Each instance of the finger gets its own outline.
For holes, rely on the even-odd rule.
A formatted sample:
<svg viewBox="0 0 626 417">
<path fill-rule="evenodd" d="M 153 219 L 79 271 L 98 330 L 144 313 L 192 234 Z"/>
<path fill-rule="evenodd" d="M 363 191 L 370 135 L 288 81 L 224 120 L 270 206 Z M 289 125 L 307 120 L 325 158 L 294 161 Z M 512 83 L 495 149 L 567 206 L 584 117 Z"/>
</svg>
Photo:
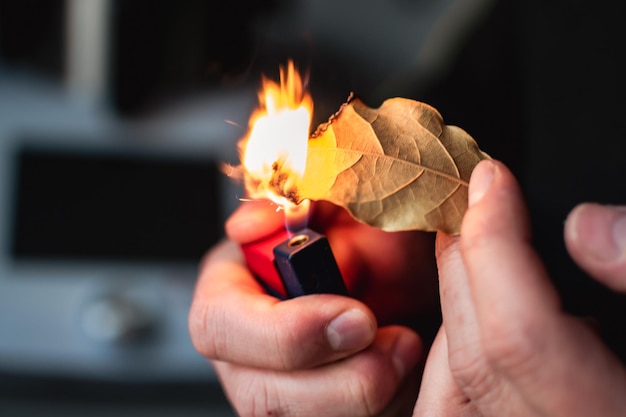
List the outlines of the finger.
<svg viewBox="0 0 626 417">
<path fill-rule="evenodd" d="M 538 343 L 544 338 L 547 322 L 560 313 L 558 297 L 539 258 L 531 246 L 527 215 L 519 187 L 509 170 L 502 164 L 496 161 L 483 161 L 477 165 L 472 174 L 469 187 L 469 206 L 462 224 L 460 241 L 462 258 L 468 275 L 468 281 L 485 354 L 488 360 L 495 361 L 497 367 L 503 367 L 513 373 L 519 362 L 530 360 L 537 347 L 533 343 Z"/>
<path fill-rule="evenodd" d="M 436 243 L 437 262 L 439 274 L 441 306 L 445 333 L 445 337 L 441 336 L 445 341 L 445 349 L 449 356 L 449 368 L 457 381 L 468 396 L 474 399 L 482 397 L 490 387 L 484 384 L 484 373 L 489 370 L 483 356 L 480 333 L 473 304 L 472 297 L 465 268 L 461 255 L 459 238 L 450 236 L 443 233 L 438 233 Z"/>
<path fill-rule="evenodd" d="M 460 239 L 439 232 L 437 236 L 437 259 L 440 275 L 440 286 L 443 322 L 443 335 L 438 335 L 443 346 L 439 348 L 447 354 L 447 375 L 442 368 L 444 360 L 434 372 L 439 372 L 444 377 L 442 382 L 434 387 L 427 404 L 431 408 L 439 409 L 437 415 L 453 416 L 482 415 L 478 410 L 490 416 L 489 410 L 497 409 L 500 404 L 494 404 L 493 398 L 505 398 L 509 405 L 520 411 L 529 409 L 519 397 L 511 394 L 510 384 L 503 378 L 485 353 L 485 347 L 491 346 L 492 342 L 489 335 L 480 327 L 476 313 L 468 276 L 460 250 Z M 453 378 L 453 383 L 447 382 L 446 378 Z M 444 401 L 436 396 L 446 396 Z M 423 415 L 433 415 L 431 412 Z M 435 355 L 442 353 L 435 351 Z"/>
<path fill-rule="evenodd" d="M 285 370 L 307 368 L 348 356 L 368 346 L 376 336 L 376 321 L 371 311 L 363 304 L 352 298 L 329 295 L 304 296 L 280 302 L 265 293 L 241 261 L 241 256 L 234 242 L 224 242 L 212 251 L 203 265 L 189 314 L 189 328 L 193 343 L 197 350 L 207 357 L 243 365 Z"/>
<path fill-rule="evenodd" d="M 470 205 L 463 221 L 461 232 L 461 252 L 468 276 L 478 320 L 481 325 L 494 326 L 489 329 L 514 334 L 524 330 L 519 327 L 531 324 L 520 322 L 519 317 L 540 317 L 550 315 L 559 310 L 559 300 L 555 291 L 551 285 L 545 268 L 531 245 L 527 214 L 519 186 L 510 172 L 504 165 L 496 161 L 483 161 L 475 168 L 470 181 L 469 195 Z M 529 310 L 535 314 L 529 315 Z"/>
<path fill-rule="evenodd" d="M 591 275 L 615 290 L 626 291 L 626 207 L 613 207 L 587 203 L 579 205 L 571 212 L 566 221 L 565 228 L 565 240 L 569 253 L 577 263 Z"/>
<path fill-rule="evenodd" d="M 462 416 L 467 417 L 480 416 L 474 405 L 459 388 L 451 373 L 448 360 L 448 344 L 445 330 L 443 326 L 438 333 L 430 349 L 423 375 L 423 380 L 414 412 L 414 417 L 444 416 L 449 417 Z"/>
<path fill-rule="evenodd" d="M 278 206 L 268 201 L 260 200 L 258 201 L 251 201 L 242 203 L 228 219 L 225 225 L 226 234 L 231 239 L 241 244 L 252 242 L 266 236 L 274 234 L 274 233 L 285 226 L 283 213 L 278 211 Z"/>
<path fill-rule="evenodd" d="M 407 328 L 396 326 L 381 329 L 370 347 L 362 352 L 345 360 L 321 367 L 305 370 L 290 372 L 266 371 L 218 362 L 213 363 L 229 399 L 240 415 L 285 415 L 302 417 L 311 416 L 387 416 L 398 415 L 399 410 L 412 410 L 417 391 L 417 375 L 415 371 L 421 359 L 423 350 L 419 337 Z"/>
<path fill-rule="evenodd" d="M 506 167 L 499 162 L 491 161 L 477 165 L 470 182 L 470 205 L 463 222 L 461 236 L 462 256 L 467 272 L 486 357 L 495 372 L 505 379 L 532 409 L 539 410 L 546 415 L 564 416 L 607 415 L 624 406 L 623 392 L 625 388 L 624 370 L 619 363 L 586 327 L 562 314 L 556 294 L 538 257 L 530 245 L 526 214 L 518 185 Z M 599 401 L 587 401 L 590 397 Z"/>
</svg>

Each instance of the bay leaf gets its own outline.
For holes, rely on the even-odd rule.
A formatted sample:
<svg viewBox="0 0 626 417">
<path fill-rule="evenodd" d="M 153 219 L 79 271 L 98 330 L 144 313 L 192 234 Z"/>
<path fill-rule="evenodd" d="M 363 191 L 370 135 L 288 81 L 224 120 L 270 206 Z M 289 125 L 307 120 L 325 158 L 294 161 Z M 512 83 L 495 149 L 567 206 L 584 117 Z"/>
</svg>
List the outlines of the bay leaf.
<svg viewBox="0 0 626 417">
<path fill-rule="evenodd" d="M 436 109 L 424 103 L 404 98 L 392 98 L 384 101 L 378 109 L 370 108 L 357 98 L 343 106 L 330 122 L 320 127 L 317 134 L 310 139 L 306 170 L 297 190 L 298 199 L 326 200 L 344 208 L 357 220 L 387 231 L 415 230 L 432 231 L 439 230 L 456 235 L 467 207 L 467 193 L 469 178 L 474 167 L 481 160 L 490 157 L 481 151 L 472 137 L 460 127 L 445 125 L 442 117 Z"/>
</svg>

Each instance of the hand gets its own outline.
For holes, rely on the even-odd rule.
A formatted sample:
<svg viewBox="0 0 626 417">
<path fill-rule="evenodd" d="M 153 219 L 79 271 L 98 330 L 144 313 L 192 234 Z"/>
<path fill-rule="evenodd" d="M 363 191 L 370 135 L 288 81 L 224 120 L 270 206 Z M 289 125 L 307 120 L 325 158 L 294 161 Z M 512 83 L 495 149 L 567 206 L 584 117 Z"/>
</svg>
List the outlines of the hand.
<svg viewBox="0 0 626 417">
<path fill-rule="evenodd" d="M 519 187 L 505 166 L 495 161 L 486 161 L 479 164 L 472 175 L 469 193 L 470 206 L 465 216 L 459 238 L 438 234 L 437 246 L 443 326 L 431 350 L 424 373 L 422 387 L 415 411 L 416 416 L 524 416 L 563 417 L 600 415 L 605 416 L 622 416 L 626 414 L 626 370 L 591 330 L 580 321 L 563 313 L 557 295 L 538 256 L 531 247 L 527 217 Z M 581 205 L 573 211 L 566 222 L 565 239 L 569 252 L 577 263 L 600 281 L 622 291 L 626 289 L 625 210 L 595 205 Z"/>
<path fill-rule="evenodd" d="M 360 299 L 329 295 L 314 295 L 279 301 L 265 293 L 244 264 L 238 244 L 257 240 L 283 227 L 283 219 L 273 206 L 263 202 L 244 203 L 225 225 L 229 240 L 215 247 L 204 260 L 189 317 L 190 332 L 195 346 L 205 356 L 211 359 L 229 399 L 240 415 L 313 416 L 361 416 L 410 414 L 415 401 L 423 349 L 421 340 L 412 329 L 396 325 L 377 328 L 378 323 L 400 323 L 407 317 L 420 317 L 438 308 L 433 243 L 430 235 L 418 233 L 386 233 L 355 222 L 344 211 L 328 205 L 316 205 L 312 227 L 328 237 L 344 279 L 352 283 L 353 295 Z"/>
</svg>

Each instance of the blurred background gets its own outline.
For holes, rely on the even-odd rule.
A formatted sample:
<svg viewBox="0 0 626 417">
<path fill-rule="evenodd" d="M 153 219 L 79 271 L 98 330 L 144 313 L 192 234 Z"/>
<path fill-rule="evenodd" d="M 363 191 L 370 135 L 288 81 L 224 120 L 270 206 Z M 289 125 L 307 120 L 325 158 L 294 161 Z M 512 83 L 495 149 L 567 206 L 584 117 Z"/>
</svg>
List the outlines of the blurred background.
<svg viewBox="0 0 626 417">
<path fill-rule="evenodd" d="M 625 3 L 618 0 L 579 1 L 415 0 L 295 0 L 217 1 L 117 0 L 0 0 L 0 415 L 31 415 L 233 415 L 208 363 L 195 352 L 188 338 L 186 318 L 201 255 L 223 235 L 222 224 L 243 194 L 239 187 L 219 172 L 221 162 L 237 163 L 236 143 L 245 131 L 262 73 L 274 79 L 290 57 L 307 76 L 315 104 L 315 123 L 325 121 L 353 91 L 373 108 L 392 95 L 413 98 L 436 106 L 448 124 L 463 126 L 492 157 L 505 161 L 520 178 L 529 203 L 537 245 L 572 313 L 600 318 L 607 341 L 623 359 L 626 348 L 621 326 L 611 318 L 625 316 L 624 299 L 594 284 L 571 263 L 562 244 L 562 225 L 568 211 L 581 200 L 626 204 L 623 159 L 626 138 L 624 65 Z"/>
</svg>

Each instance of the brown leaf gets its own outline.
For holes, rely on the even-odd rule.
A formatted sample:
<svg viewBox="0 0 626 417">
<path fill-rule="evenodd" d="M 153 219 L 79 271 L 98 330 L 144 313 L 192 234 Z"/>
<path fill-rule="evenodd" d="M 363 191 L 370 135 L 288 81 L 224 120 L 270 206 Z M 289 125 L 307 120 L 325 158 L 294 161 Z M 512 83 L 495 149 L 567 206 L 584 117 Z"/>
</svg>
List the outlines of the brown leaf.
<svg viewBox="0 0 626 417">
<path fill-rule="evenodd" d="M 297 193 L 299 199 L 326 200 L 343 207 L 357 220 L 388 231 L 413 230 L 433 231 L 438 230 L 453 234 L 458 234 L 462 218 L 467 208 L 467 191 L 470 174 L 477 162 L 490 157 L 480 150 L 470 135 L 458 127 L 445 125 L 439 112 L 427 104 L 403 98 L 387 99 L 378 109 L 369 108 L 358 98 L 344 106 L 331 123 L 322 127 L 323 133 L 310 139 L 306 171 Z"/>
</svg>

